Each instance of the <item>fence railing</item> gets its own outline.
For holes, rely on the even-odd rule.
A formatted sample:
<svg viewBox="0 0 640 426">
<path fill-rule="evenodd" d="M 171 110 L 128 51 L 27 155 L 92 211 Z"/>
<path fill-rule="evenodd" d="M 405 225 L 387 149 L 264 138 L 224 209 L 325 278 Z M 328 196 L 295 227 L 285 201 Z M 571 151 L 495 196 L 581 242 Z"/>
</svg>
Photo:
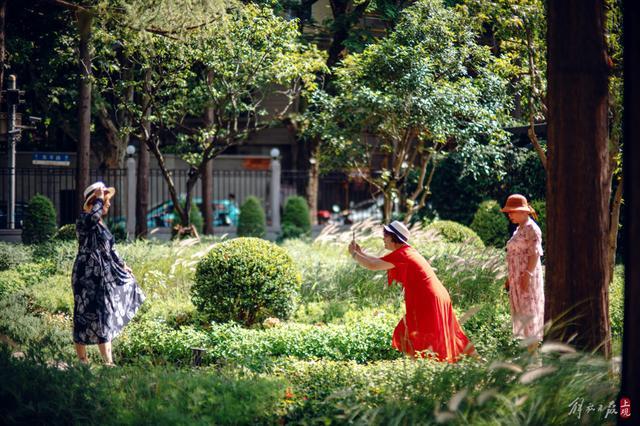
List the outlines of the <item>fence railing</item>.
<svg viewBox="0 0 640 426">
<path fill-rule="evenodd" d="M 34 195 L 41 194 L 51 199 L 58 214 L 58 221 L 60 225 L 74 222 L 78 214 L 76 204 L 76 169 L 39 168 L 18 168 L 15 173 L 16 197 L 15 223 L 19 227 L 27 204 Z M 237 204 L 241 205 L 248 196 L 255 196 L 262 201 L 269 221 L 271 210 L 271 170 L 214 170 L 212 178 L 212 200 L 227 200 L 232 193 Z M 320 176 L 318 192 L 318 208 L 329 210 L 336 204 L 341 210 L 372 198 L 371 191 L 366 183 L 342 173 L 331 173 Z M 90 171 L 90 182 L 101 180 L 110 186 L 114 186 L 120 195 L 113 198 L 110 216 L 114 218 L 123 218 L 127 211 L 127 199 L 124 195 L 127 187 L 127 169 L 111 169 L 102 171 L 94 170 Z M 280 199 L 282 204 L 290 194 L 305 196 L 309 177 L 307 171 L 285 170 L 281 172 Z M 149 211 L 170 200 L 168 186 L 160 170 L 152 169 L 149 174 Z M 0 229 L 7 227 L 9 172 L 8 168 L 0 168 Z M 171 170 L 172 178 L 178 194 L 185 194 L 188 175 L 188 170 Z M 193 196 L 197 199 L 201 199 L 202 187 L 200 179 L 195 186 Z"/>
</svg>

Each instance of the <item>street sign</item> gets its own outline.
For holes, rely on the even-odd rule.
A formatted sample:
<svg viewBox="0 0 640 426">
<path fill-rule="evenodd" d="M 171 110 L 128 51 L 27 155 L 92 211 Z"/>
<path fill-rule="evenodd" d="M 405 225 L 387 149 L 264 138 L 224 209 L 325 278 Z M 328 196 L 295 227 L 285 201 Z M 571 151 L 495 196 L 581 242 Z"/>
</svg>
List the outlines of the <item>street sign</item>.
<svg viewBox="0 0 640 426">
<path fill-rule="evenodd" d="M 34 153 L 32 157 L 32 164 L 37 165 L 62 166 L 70 166 L 70 158 L 69 154 L 57 153 Z"/>
</svg>

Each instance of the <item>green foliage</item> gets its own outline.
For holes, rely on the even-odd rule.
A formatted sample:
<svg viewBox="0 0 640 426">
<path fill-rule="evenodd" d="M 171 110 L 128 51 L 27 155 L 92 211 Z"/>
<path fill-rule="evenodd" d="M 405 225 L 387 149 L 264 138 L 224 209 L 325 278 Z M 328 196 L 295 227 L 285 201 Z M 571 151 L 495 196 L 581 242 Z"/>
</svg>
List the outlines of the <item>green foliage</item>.
<svg viewBox="0 0 640 426">
<path fill-rule="evenodd" d="M 202 233 L 203 228 L 204 220 L 202 213 L 193 199 L 191 202 L 191 207 L 189 213 L 189 223 L 194 226 L 199 233 Z M 180 224 L 181 219 L 174 209 L 172 220 L 173 225 Z M 180 205 L 181 209 L 185 209 L 186 202 L 184 199 L 180 199 Z M 172 229 L 172 233 L 175 234 L 176 230 L 175 225 Z"/>
<path fill-rule="evenodd" d="M 36 359 L 31 359 L 24 361 L 13 358 L 7 347 L 0 346 L 0 409 L 7 424 L 45 424 L 60 425 L 84 422 L 91 424 L 105 424 L 113 418 L 114 412 L 107 402 L 112 389 L 104 385 L 96 374 L 87 368 L 73 366 L 67 371 L 50 367 Z"/>
<path fill-rule="evenodd" d="M 14 268 L 22 263 L 28 262 L 30 259 L 29 250 L 24 246 L 20 244 L 15 244 L 3 242 L 0 242 L 0 271 L 5 271 Z"/>
<path fill-rule="evenodd" d="M 333 101 L 324 96 L 312 97 L 313 111 L 320 115 L 320 119 L 310 126 L 310 136 L 317 136 L 330 143 L 324 148 L 325 156 L 339 159 L 349 168 L 367 168 L 373 161 L 374 151 L 386 154 L 389 160 L 379 174 L 370 169 L 370 176 L 384 193 L 387 212 L 392 200 L 403 200 L 402 211 L 412 214 L 419 199 L 430 191 L 427 180 L 413 183 L 415 189 L 412 193 L 406 187 L 408 183 L 407 175 L 414 168 L 432 167 L 446 146 L 474 144 L 484 141 L 499 143 L 506 141 L 506 134 L 501 124 L 507 117 L 509 101 L 506 96 L 506 81 L 497 75 L 489 50 L 477 43 L 477 34 L 467 18 L 452 8 L 447 8 L 438 0 L 421 0 L 404 9 L 392 33 L 367 47 L 363 52 L 347 56 L 336 71 L 337 100 Z M 373 151 L 369 138 L 359 137 L 364 132 L 376 137 L 380 145 Z M 326 109 L 332 111 L 333 119 L 326 119 Z M 327 134 L 317 123 L 327 123 Z M 413 159 L 412 164 L 407 164 L 407 159 Z M 313 122 L 313 116 L 306 121 Z"/>
<path fill-rule="evenodd" d="M 621 266 L 616 266 L 614 272 L 614 276 L 611 284 L 609 288 L 609 312 L 612 336 L 615 338 L 622 338 L 624 325 L 624 268 Z"/>
<path fill-rule="evenodd" d="M 318 302 L 323 303 L 336 314 L 345 309 L 348 303 L 363 307 L 371 307 L 386 306 L 390 304 L 397 305 L 402 303 L 400 294 L 390 290 L 386 284 L 386 274 L 382 272 L 373 272 L 357 265 L 349 255 L 344 244 L 340 243 L 325 244 L 316 242 L 310 244 L 300 240 L 286 240 L 283 245 L 293 259 L 302 276 L 301 299 L 305 302 Z M 324 312 L 317 315 L 323 316 Z"/>
<path fill-rule="evenodd" d="M 73 313 L 74 300 L 73 302 L 73 293 L 71 290 L 71 280 L 69 276 L 65 275 L 52 275 L 38 283 L 34 284 L 28 288 L 27 293 L 32 299 L 34 307 L 41 309 L 54 314 L 62 313 L 71 316 Z"/>
<path fill-rule="evenodd" d="M 50 199 L 43 195 L 37 194 L 30 201 L 26 209 L 22 233 L 22 241 L 26 244 L 33 244 L 47 241 L 51 239 L 57 231 L 56 218 L 56 211 Z"/>
<path fill-rule="evenodd" d="M 446 220 L 437 220 L 430 223 L 426 228 L 426 230 L 434 230 L 438 232 L 445 241 L 455 243 L 466 243 L 480 248 L 484 247 L 484 244 L 478 235 L 471 229 L 459 223 Z"/>
<path fill-rule="evenodd" d="M 44 267 L 48 270 L 48 274 L 62 273 L 69 273 L 73 266 L 78 249 L 77 241 L 56 241 L 54 240 L 32 246 L 32 257 L 34 261 L 38 263 L 39 267 Z"/>
<path fill-rule="evenodd" d="M 73 241 L 77 240 L 76 229 L 76 224 L 67 224 L 62 226 L 58 230 L 55 235 L 55 239 L 61 241 Z"/>
<path fill-rule="evenodd" d="M 270 242 L 257 238 L 239 238 L 214 245 L 212 249 L 197 265 L 195 281 L 192 287 L 193 304 L 210 319 L 221 322 L 235 321 L 248 326 L 261 321 L 268 317 L 287 319 L 293 310 L 296 295 L 300 285 L 300 277 L 290 256 L 281 248 Z"/>
<path fill-rule="evenodd" d="M 240 208 L 240 212 L 238 222 L 237 235 L 241 237 L 251 237 L 264 238 L 266 234 L 266 220 L 265 213 L 260 201 L 257 197 L 249 196 L 244 202 Z"/>
<path fill-rule="evenodd" d="M 35 353 L 41 358 L 72 354 L 72 349 L 69 345 L 70 319 L 62 315 L 57 315 L 47 312 L 37 313 L 31 312 L 31 300 L 25 292 L 19 292 L 0 298 L 0 334 L 10 337 L 23 351 Z"/>
<path fill-rule="evenodd" d="M 0 298 L 5 297 L 6 295 L 15 293 L 23 289 L 26 285 L 20 273 L 14 269 L 10 269 L 8 270 L 0 271 Z"/>
<path fill-rule="evenodd" d="M 542 238 L 544 243 L 546 239 L 546 200 L 542 199 L 534 200 L 530 202 L 531 207 L 536 211 L 538 218 L 536 221 L 541 230 Z"/>
<path fill-rule="evenodd" d="M 473 218 L 470 228 L 475 231 L 482 240 L 484 244 L 500 248 L 505 246 L 510 237 L 509 232 L 509 222 L 504 213 L 500 211 L 501 207 L 496 200 L 489 200 L 481 203 Z"/>
<path fill-rule="evenodd" d="M 284 239 L 305 237 L 309 237 L 311 234 L 311 225 L 309 209 L 306 199 L 300 196 L 292 196 L 287 198 L 284 208 L 282 219 L 282 233 L 281 238 Z"/>
<path fill-rule="evenodd" d="M 126 222 L 121 221 L 115 221 L 110 218 L 106 218 L 106 224 L 108 228 L 110 233 L 113 235 L 116 242 L 123 242 L 127 240 Z"/>
<path fill-rule="evenodd" d="M 572 403 L 575 399 L 606 408 L 611 401 L 615 404 L 618 381 L 610 379 L 606 360 L 582 354 L 552 352 L 535 358 L 523 356 L 490 364 L 463 362 L 453 365 L 419 360 L 410 362 L 406 360 L 388 361 L 365 365 L 359 365 L 352 362 L 311 362 L 293 361 L 277 367 L 277 373 L 292 382 L 291 392 L 297 403 L 289 414 L 289 422 L 319 423 L 324 419 L 349 419 L 352 424 L 386 425 L 391 424 L 459 424 L 572 424 L 584 421 L 588 424 L 601 424 L 605 419 L 605 412 L 582 410 L 581 418 L 587 420 L 577 420 L 577 413 L 568 414 Z M 540 369 L 538 362 L 542 363 L 545 369 Z M 614 421 L 609 413 L 607 420 Z"/>
<path fill-rule="evenodd" d="M 184 240 L 170 243 L 136 242 L 121 248 L 148 296 L 146 305 L 113 343 L 117 369 L 86 368 L 76 365 L 69 339 L 72 300 L 68 286 L 75 242 L 62 243 L 48 255 L 0 272 L 0 290 L 5 277 L 20 287 L 0 295 L 0 334 L 10 337 L 28 357 L 22 361 L 0 353 L 0 409 L 18 419 L 39 419 L 42 412 L 58 416 L 60 423 L 93 420 L 92 413 L 107 407 L 110 414 L 102 423 L 125 424 L 149 421 L 179 423 L 252 424 L 341 422 L 348 417 L 354 423 L 380 424 L 403 423 L 435 423 L 446 416 L 453 424 L 514 423 L 571 424 L 568 405 L 577 397 L 606 406 L 618 389 L 618 377 L 610 372 L 610 363 L 600 358 L 550 346 L 532 356 L 512 337 L 508 297 L 502 288 L 506 268 L 505 251 L 437 240 L 431 231 L 412 230 L 412 244 L 430 263 L 451 295 L 453 306 L 466 334 L 488 362 L 466 359 L 454 365 L 406 358 L 390 346 L 391 333 L 402 316 L 404 305 L 400 288 L 387 286 L 384 273 L 367 271 L 355 265 L 344 248 L 352 235 L 345 231 L 309 244 L 301 240 L 289 240 L 282 244 L 302 273 L 302 304 L 295 313 L 296 322 L 268 320 L 249 329 L 236 324 L 203 321 L 187 298 L 196 263 L 212 247 L 220 247 L 219 255 L 233 251 L 215 241 Z M 623 323 L 623 268 L 618 266 L 610 291 L 610 312 L 613 336 L 620 336 Z M 377 226 L 369 234 L 359 228 L 357 240 L 371 254 L 383 253 Z M 204 347 L 203 367 L 194 370 L 191 365 L 193 347 Z M 66 371 L 44 366 L 54 360 L 70 363 Z M 583 413 L 591 424 L 601 422 L 603 414 Z M 97 349 L 90 348 L 91 361 L 99 364 Z M 61 398 L 78 406 L 61 407 Z M 274 252 L 272 244 L 261 252 Z M 72 394 L 58 386 L 76 389 Z"/>
<path fill-rule="evenodd" d="M 258 368 L 266 364 L 273 358 L 291 357 L 308 360 L 313 359 L 354 360 L 361 363 L 389 359 L 399 358 L 401 354 L 390 346 L 390 337 L 397 322 L 397 317 L 379 313 L 342 324 L 313 325 L 287 322 L 263 330 L 255 329 L 247 329 L 232 323 L 213 323 L 205 330 L 190 326 L 184 326 L 174 330 L 161 322 L 151 321 L 135 323 L 126 329 L 115 350 L 122 359 L 131 362 L 143 357 L 155 363 L 188 364 L 192 355 L 191 347 L 200 347 L 206 349 L 203 361 L 205 364 L 214 363 L 235 363 Z"/>
<path fill-rule="evenodd" d="M 546 59 L 547 46 L 546 41 L 547 26 L 546 9 L 543 0 L 521 0 L 516 3 L 505 1 L 498 2 L 491 0 L 463 0 L 464 9 L 473 19 L 478 28 L 483 28 L 485 32 L 491 34 L 492 46 L 500 52 L 497 63 L 500 74 L 511 81 L 509 89 L 511 97 L 518 98 L 525 117 L 529 117 L 529 112 L 536 122 L 545 122 L 546 72 L 547 68 Z"/>
<path fill-rule="evenodd" d="M 171 368 L 144 367 L 109 369 L 90 369 L 76 363 L 64 369 L 52 368 L 33 359 L 23 361 L 14 359 L 6 348 L 0 346 L 0 407 L 6 419 L 11 419 L 10 424 L 46 424 L 59 425 L 83 423 L 110 425 L 135 424 L 206 424 L 227 425 L 250 424 L 274 424 L 282 411 L 285 386 L 282 379 L 260 377 L 254 374 L 238 375 L 233 372 L 203 371 L 182 370 Z"/>
<path fill-rule="evenodd" d="M 467 144 L 461 150 L 449 154 L 438 163 L 431 187 L 432 192 L 428 205 L 420 214 L 425 217 L 436 217 L 442 219 L 455 221 L 467 225 L 471 223 L 480 203 L 488 198 L 504 202 L 511 193 L 521 193 L 531 200 L 544 198 L 546 190 L 546 174 L 536 153 L 530 148 L 521 148 L 513 146 L 473 145 Z"/>
</svg>

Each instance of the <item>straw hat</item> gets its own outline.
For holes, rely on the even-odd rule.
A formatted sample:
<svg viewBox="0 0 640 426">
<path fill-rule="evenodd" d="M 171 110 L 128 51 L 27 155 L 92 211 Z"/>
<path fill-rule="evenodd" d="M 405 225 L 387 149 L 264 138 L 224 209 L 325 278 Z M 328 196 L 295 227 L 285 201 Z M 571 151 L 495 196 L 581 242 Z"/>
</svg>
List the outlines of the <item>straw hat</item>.
<svg viewBox="0 0 640 426">
<path fill-rule="evenodd" d="M 521 212 L 532 213 L 533 209 L 529 205 L 526 198 L 520 194 L 513 194 L 508 197 L 505 206 L 500 211 L 506 213 L 512 212 L 516 212 L 520 211 Z"/>
<path fill-rule="evenodd" d="M 410 237 L 410 232 L 404 223 L 396 220 L 392 222 L 388 225 L 383 225 L 384 229 L 388 232 L 394 234 L 401 241 L 406 244 L 408 244 L 408 240 Z"/>
<path fill-rule="evenodd" d="M 98 188 L 102 188 L 104 192 L 104 198 L 105 200 L 109 199 L 115 195 L 116 191 L 114 187 L 107 187 L 102 181 L 97 181 L 86 188 L 83 193 L 85 200 L 83 207 L 85 209 L 91 204 L 92 204 L 95 198 L 94 193 Z"/>
</svg>

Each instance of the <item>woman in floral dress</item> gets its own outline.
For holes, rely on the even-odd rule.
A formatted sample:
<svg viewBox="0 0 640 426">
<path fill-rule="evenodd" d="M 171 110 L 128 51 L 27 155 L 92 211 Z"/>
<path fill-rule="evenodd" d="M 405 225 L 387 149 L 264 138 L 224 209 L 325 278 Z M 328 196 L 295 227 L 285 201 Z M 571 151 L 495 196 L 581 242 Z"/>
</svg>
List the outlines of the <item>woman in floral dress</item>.
<svg viewBox="0 0 640 426">
<path fill-rule="evenodd" d="M 540 259 L 543 254 L 541 232 L 539 226 L 531 219 L 530 215 L 535 215 L 535 211 L 529 205 L 525 197 L 519 194 L 509 196 L 505 205 L 500 211 L 507 213 L 510 220 L 518 226 L 507 245 L 508 277 L 506 286 L 509 291 L 511 310 L 513 333 L 516 337 L 541 341 L 543 337 L 544 325 L 544 306 L 545 302 L 543 273 Z M 530 349 L 536 346 L 538 342 L 531 342 Z"/>
<path fill-rule="evenodd" d="M 133 317 L 145 298 L 129 268 L 114 249 L 114 237 L 102 221 L 102 217 L 107 214 L 111 204 L 110 200 L 115 194 L 115 188 L 107 188 L 103 182 L 96 182 L 88 187 L 84 192 L 85 201 L 83 211 L 75 224 L 79 243 L 77 256 L 73 267 L 72 280 L 74 299 L 73 338 L 77 354 L 81 362 L 88 363 L 86 345 L 97 344 L 105 364 L 113 365 L 111 349 L 111 342 Z"/>
</svg>

